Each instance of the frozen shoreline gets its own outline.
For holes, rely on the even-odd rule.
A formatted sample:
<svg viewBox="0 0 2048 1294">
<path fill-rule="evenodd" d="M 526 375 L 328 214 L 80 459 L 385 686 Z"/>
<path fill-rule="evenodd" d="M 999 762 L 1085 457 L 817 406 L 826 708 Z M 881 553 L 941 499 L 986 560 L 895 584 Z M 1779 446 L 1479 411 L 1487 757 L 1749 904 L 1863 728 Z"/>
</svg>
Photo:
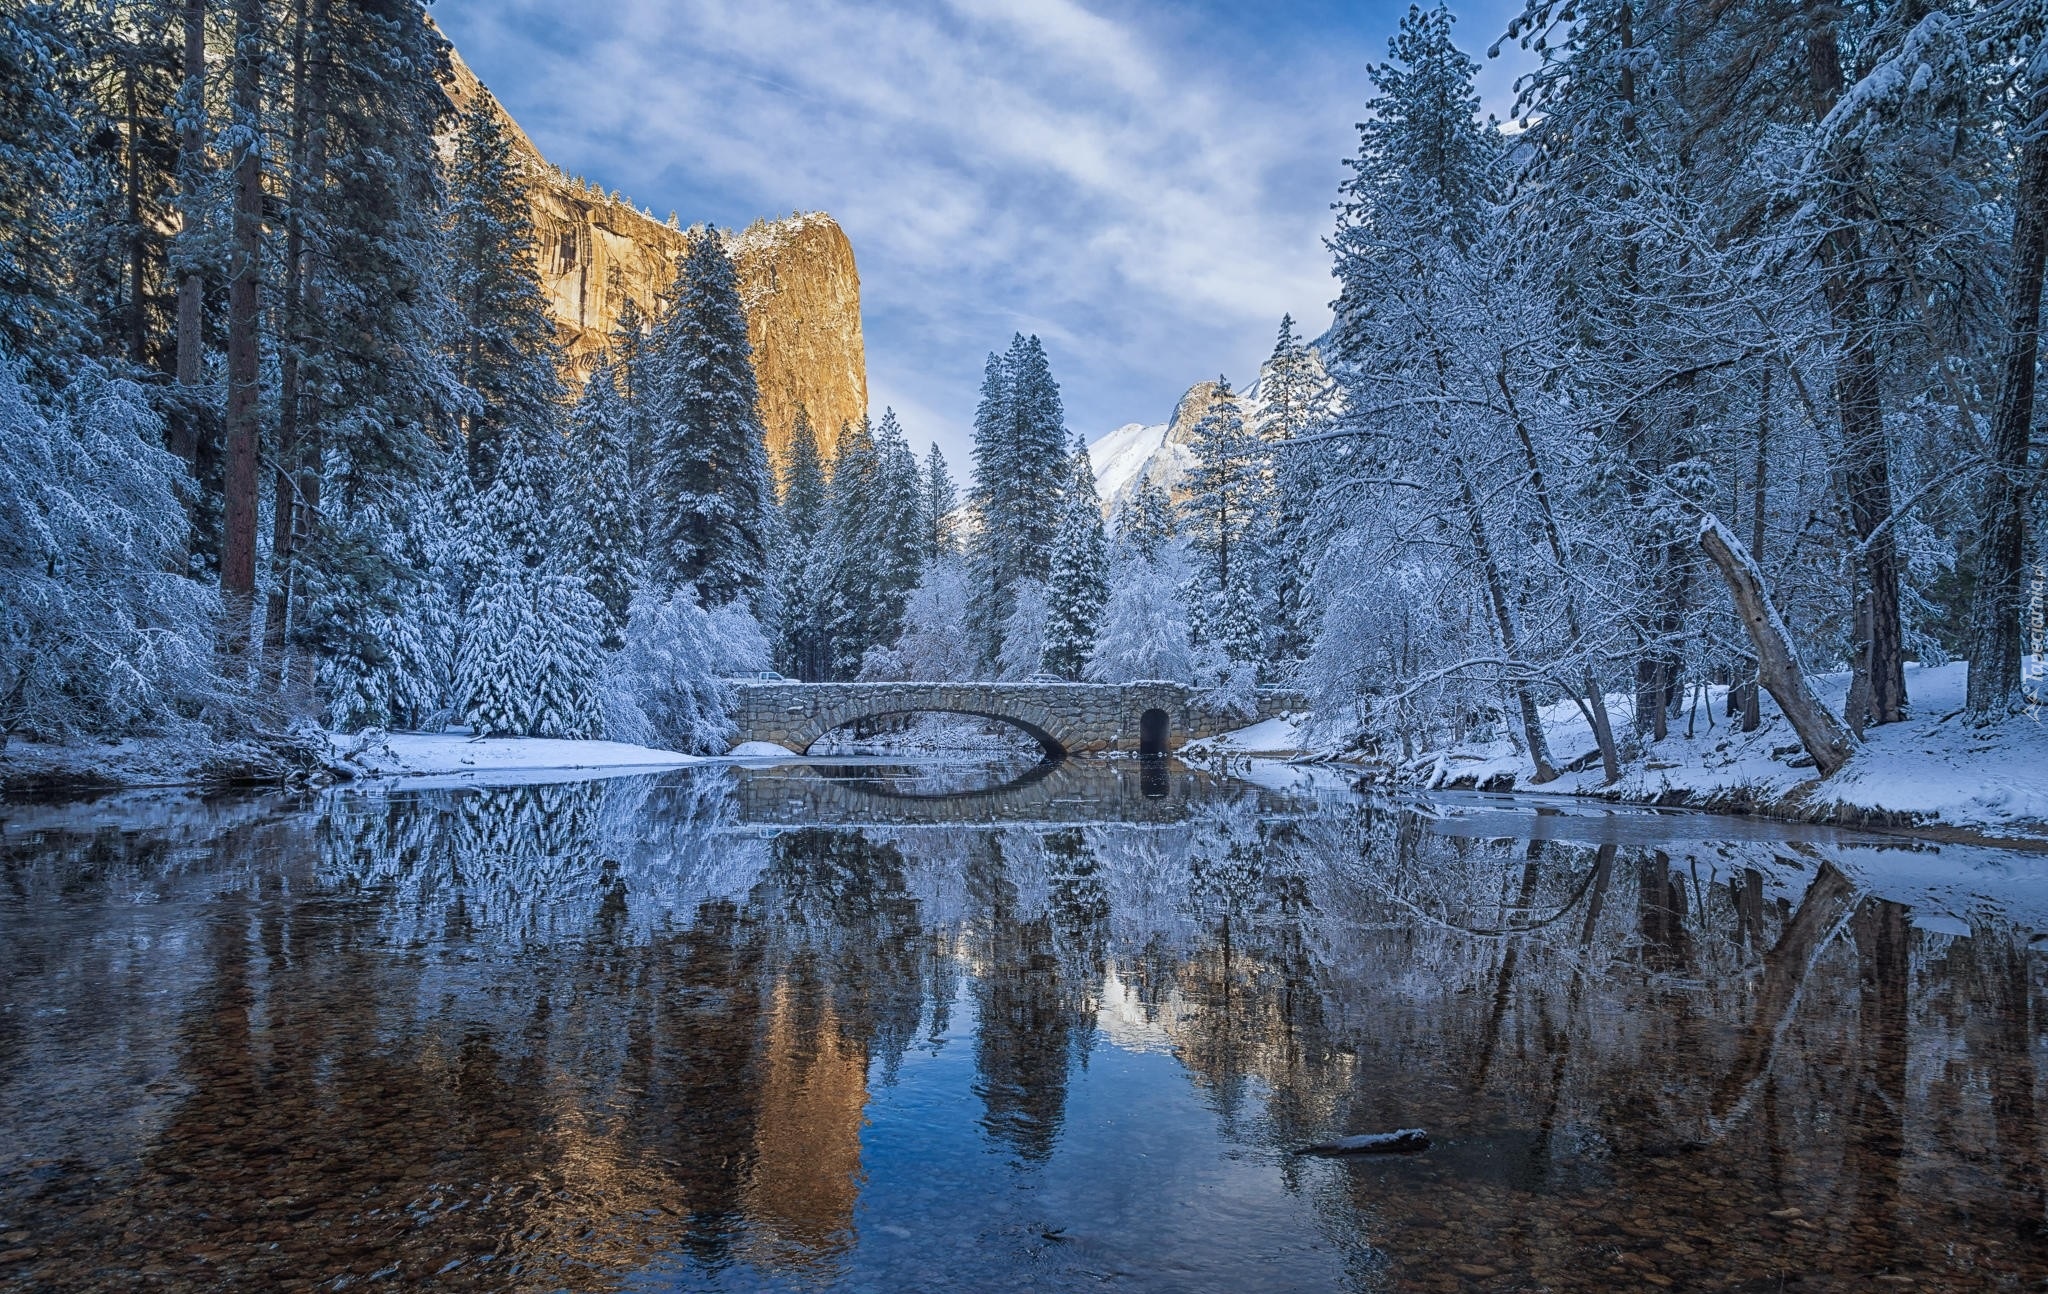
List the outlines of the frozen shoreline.
<svg viewBox="0 0 2048 1294">
<path fill-rule="evenodd" d="M 151 788 L 282 785 L 310 782 L 432 778 L 442 780 L 488 774 L 495 781 L 567 773 L 592 778 L 718 762 L 760 762 L 765 758 L 794 759 L 789 753 L 742 750 L 723 756 L 700 756 L 619 742 L 534 738 L 476 738 L 458 731 L 438 733 L 397 732 L 365 734 L 323 733 L 326 750 L 249 742 L 220 744 L 170 738 L 137 738 L 62 746 L 13 741 L 0 756 L 0 798 L 52 798 Z"/>
<path fill-rule="evenodd" d="M 1870 731 L 1854 758 L 1831 779 L 1817 779 L 1788 723 L 1766 695 L 1759 730 L 1742 734 L 1721 714 L 1726 689 L 1704 689 L 1695 710 L 1671 720 L 1668 737 L 1646 745 L 1612 786 L 1604 782 L 1589 727 L 1570 701 L 1552 705 L 1542 715 L 1554 759 L 1570 769 L 1548 784 L 1532 784 L 1533 765 L 1515 742 L 1506 736 L 1420 752 L 1409 758 L 1374 760 L 1337 754 L 1318 742 L 1302 723 L 1274 720 L 1193 744 L 1184 753 L 1194 761 L 1266 762 L 1319 753 L 1362 782 L 1391 789 L 1500 791 L 1535 797 L 1573 797 L 1618 804 L 1686 808 L 1783 820 L 1900 831 L 1959 831 L 1987 841 L 2048 842 L 2048 723 L 2020 715 L 1983 729 L 1968 725 L 1961 716 L 1968 667 L 1955 663 L 1935 667 L 1907 666 L 1909 718 Z M 1839 711 L 1849 678 L 1844 673 L 1814 678 L 1821 699 Z M 1617 693 L 1608 699 L 1621 728 L 1630 698 Z"/>
</svg>

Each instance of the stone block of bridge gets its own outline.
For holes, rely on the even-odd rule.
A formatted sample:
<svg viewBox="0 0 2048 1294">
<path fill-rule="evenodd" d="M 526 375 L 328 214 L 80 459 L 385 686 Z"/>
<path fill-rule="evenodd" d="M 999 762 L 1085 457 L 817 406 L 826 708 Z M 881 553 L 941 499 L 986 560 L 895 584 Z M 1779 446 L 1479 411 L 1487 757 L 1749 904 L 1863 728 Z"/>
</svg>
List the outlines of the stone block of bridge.
<svg viewBox="0 0 2048 1294">
<path fill-rule="evenodd" d="M 1146 739 L 1146 716 L 1153 711 L 1164 716 L 1163 750 L 1170 752 L 1195 739 L 1210 736 L 1301 706 L 1296 695 L 1262 689 L 1255 715 L 1232 714 L 1205 701 L 1196 689 L 1172 682 L 1138 682 L 1123 684 L 995 682 L 919 682 L 807 683 L 750 681 L 737 682 L 736 742 L 770 742 L 802 754 L 829 731 L 861 721 L 915 713 L 952 713 L 1006 722 L 1033 736 L 1051 755 L 1140 751 Z"/>
</svg>

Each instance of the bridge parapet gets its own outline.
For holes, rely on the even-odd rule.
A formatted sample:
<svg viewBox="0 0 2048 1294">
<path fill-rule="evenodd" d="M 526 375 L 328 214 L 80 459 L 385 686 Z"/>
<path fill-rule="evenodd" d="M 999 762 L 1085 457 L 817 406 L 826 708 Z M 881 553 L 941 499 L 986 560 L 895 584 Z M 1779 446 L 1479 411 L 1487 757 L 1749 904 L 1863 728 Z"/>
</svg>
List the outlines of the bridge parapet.
<svg viewBox="0 0 2048 1294">
<path fill-rule="evenodd" d="M 1295 697 L 1261 691 L 1259 712 L 1247 719 L 1206 702 L 1198 690 L 1171 681 L 1118 684 L 997 682 L 936 682 L 806 683 L 744 681 L 737 683 L 736 742 L 771 742 L 801 754 L 828 731 L 863 720 L 919 712 L 955 713 L 1006 722 L 1029 733 L 1051 754 L 1111 752 L 1172 752 L 1190 740 L 1223 732 L 1301 706 L 1286 704 Z"/>
</svg>

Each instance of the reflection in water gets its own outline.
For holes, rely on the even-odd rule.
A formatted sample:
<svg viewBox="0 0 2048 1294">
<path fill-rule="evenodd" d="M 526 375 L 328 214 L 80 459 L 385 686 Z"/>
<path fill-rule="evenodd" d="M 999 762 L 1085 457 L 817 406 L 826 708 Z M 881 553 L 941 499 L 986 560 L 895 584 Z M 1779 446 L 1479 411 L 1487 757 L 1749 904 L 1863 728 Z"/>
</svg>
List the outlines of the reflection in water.
<svg viewBox="0 0 2048 1294">
<path fill-rule="evenodd" d="M 2029 922 L 1985 908 L 1938 920 L 1858 877 L 1898 873 L 1893 856 L 1823 833 L 1726 839 L 1547 819 L 1489 837 L 1409 807 L 1258 791 L 1149 760 L 1067 767 L 1001 792 L 946 801 L 891 774 L 715 770 L 601 782 L 57 812 L 7 822 L 0 842 L 0 1282 L 48 1290 L 346 1288 L 375 1277 L 422 1289 L 803 1288 L 1861 1288 L 1880 1277 L 1955 1290 L 2039 1284 L 2048 1274 L 2040 1094 L 2044 976 Z M 1305 1161 L 1285 1151 L 1330 1135 L 1421 1124 L 1435 1148 L 1399 1162 Z M 1950 848 L 1947 869 L 1996 858 Z"/>
</svg>

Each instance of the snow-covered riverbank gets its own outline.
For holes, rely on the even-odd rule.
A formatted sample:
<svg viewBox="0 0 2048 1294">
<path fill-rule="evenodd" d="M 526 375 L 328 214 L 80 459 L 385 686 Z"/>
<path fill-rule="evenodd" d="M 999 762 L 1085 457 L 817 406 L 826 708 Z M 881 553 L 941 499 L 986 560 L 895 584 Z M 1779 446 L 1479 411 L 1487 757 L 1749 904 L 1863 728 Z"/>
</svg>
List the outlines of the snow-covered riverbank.
<svg viewBox="0 0 2048 1294">
<path fill-rule="evenodd" d="M 0 755 L 0 795 L 11 798 L 60 796 L 139 788 L 400 778 L 515 780 L 562 780 L 561 775 L 606 776 L 727 760 L 758 762 L 762 757 L 793 758 L 780 748 L 741 749 L 723 757 L 707 757 L 614 741 L 500 737 L 478 738 L 458 730 L 435 733 L 412 732 L 326 733 L 305 741 L 221 744 L 192 739 L 144 738 L 66 745 L 13 742 Z"/>
<path fill-rule="evenodd" d="M 1405 760 L 1358 762 L 1357 773 L 1375 784 L 1433 789 L 1478 789 L 1592 797 L 1624 803 L 1698 807 L 1845 824 L 1958 828 L 2001 837 L 2048 839 L 2048 722 L 2019 716 L 1985 729 L 1966 724 L 1961 714 L 1967 666 L 1957 663 L 1929 668 L 1907 666 L 1911 714 L 1907 721 L 1870 730 L 1852 761 L 1832 779 L 1819 780 L 1790 726 L 1766 696 L 1762 724 L 1754 733 L 1742 733 L 1724 716 L 1725 689 L 1708 689 L 1660 742 L 1647 743 L 1613 786 L 1603 780 L 1589 726 L 1570 702 L 1553 705 L 1543 715 L 1553 757 L 1569 769 L 1553 782 L 1531 785 L 1532 764 L 1508 736 L 1419 753 Z M 1284 758 L 1318 751 L 1318 741 L 1301 723 L 1270 721 L 1189 746 L 1185 754 L 1193 760 Z M 1839 711 L 1849 681 L 1846 673 L 1815 678 L 1821 699 Z M 1609 699 L 1619 725 L 1624 723 L 1630 698 L 1619 693 Z"/>
<path fill-rule="evenodd" d="M 428 733 L 397 732 L 358 737 L 329 734 L 337 760 L 369 777 L 461 774 L 466 772 L 623 771 L 675 767 L 704 762 L 702 757 L 614 741 L 502 737 L 476 738 L 460 732 Z"/>
</svg>

